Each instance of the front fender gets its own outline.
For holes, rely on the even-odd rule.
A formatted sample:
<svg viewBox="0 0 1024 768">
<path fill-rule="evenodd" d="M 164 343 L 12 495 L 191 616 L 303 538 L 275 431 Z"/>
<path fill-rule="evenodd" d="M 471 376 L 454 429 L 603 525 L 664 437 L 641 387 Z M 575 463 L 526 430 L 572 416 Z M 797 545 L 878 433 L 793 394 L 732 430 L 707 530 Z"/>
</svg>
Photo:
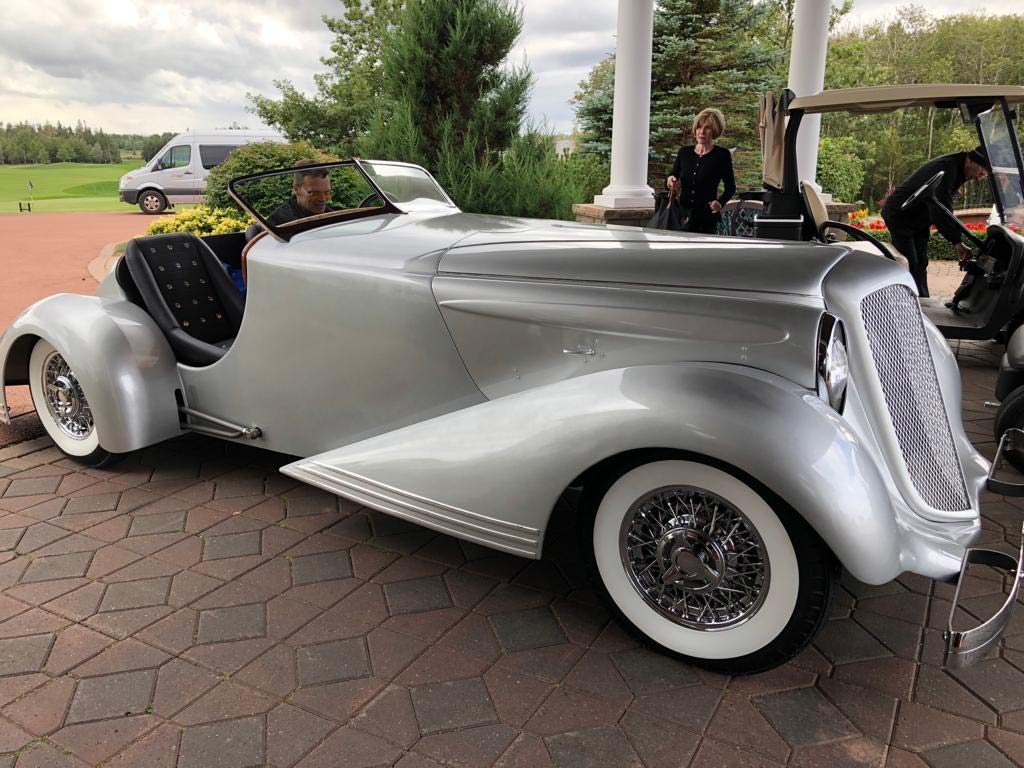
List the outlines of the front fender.
<svg viewBox="0 0 1024 768">
<path fill-rule="evenodd" d="M 24 311 L 0 338 L 0 418 L 10 423 L 3 386 L 27 383 L 29 356 L 37 338 L 46 339 L 64 356 L 80 381 L 88 398 L 103 449 L 116 453 L 129 452 L 180 434 L 175 389 L 181 387 L 174 356 L 164 336 L 152 320 L 141 308 L 122 300 L 71 294 L 58 294 L 39 301 Z"/>
<path fill-rule="evenodd" d="M 854 577 L 874 584 L 890 580 L 901 572 L 899 526 L 878 467 L 849 425 L 809 391 L 769 373 L 737 366 L 697 363 L 626 368 L 595 373 L 494 400 L 290 464 L 281 471 L 375 508 L 508 551 L 539 558 L 544 530 L 556 500 L 571 480 L 609 456 L 637 449 L 675 449 L 697 453 L 731 464 L 765 485 L 805 517 Z"/>
</svg>

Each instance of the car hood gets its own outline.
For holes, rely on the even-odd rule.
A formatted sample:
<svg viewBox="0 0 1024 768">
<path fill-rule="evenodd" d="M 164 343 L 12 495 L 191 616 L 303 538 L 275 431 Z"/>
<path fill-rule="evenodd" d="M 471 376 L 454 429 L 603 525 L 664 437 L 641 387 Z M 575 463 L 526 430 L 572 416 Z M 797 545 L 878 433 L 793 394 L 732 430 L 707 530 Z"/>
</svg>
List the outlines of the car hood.
<svg viewBox="0 0 1024 768">
<path fill-rule="evenodd" d="M 820 297 L 823 278 L 848 250 L 844 246 L 676 233 L 619 226 L 582 225 L 573 223 L 457 214 L 460 225 L 474 231 L 456 242 L 440 259 L 438 274 L 687 287 L 796 294 Z"/>
</svg>

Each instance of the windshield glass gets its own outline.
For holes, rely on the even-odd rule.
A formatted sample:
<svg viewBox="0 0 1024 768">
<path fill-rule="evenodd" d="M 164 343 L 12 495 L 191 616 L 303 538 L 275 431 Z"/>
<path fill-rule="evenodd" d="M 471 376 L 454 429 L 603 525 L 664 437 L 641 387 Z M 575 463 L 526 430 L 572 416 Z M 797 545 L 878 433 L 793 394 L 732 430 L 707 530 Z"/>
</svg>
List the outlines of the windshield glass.
<svg viewBox="0 0 1024 768">
<path fill-rule="evenodd" d="M 1024 227 L 1024 189 L 1022 185 L 1021 170 L 1017 159 L 1015 138 L 1012 133 L 1012 128 L 1002 105 L 998 104 L 978 116 L 979 132 L 987 150 L 991 166 L 992 187 L 1004 216 L 1004 223 Z"/>
<path fill-rule="evenodd" d="M 252 178 L 237 180 L 232 183 L 232 190 L 244 207 L 286 239 L 292 233 L 307 228 L 301 225 L 323 219 L 325 223 L 349 213 L 362 212 L 375 212 L 385 206 L 379 194 L 352 163 L 326 165 L 314 165 L 270 172 Z"/>
<path fill-rule="evenodd" d="M 391 201 L 401 207 L 403 203 L 439 203 L 449 207 L 453 205 L 447 196 L 434 180 L 432 176 L 423 169 L 412 166 L 378 162 L 362 161 L 362 165 L 373 180 L 388 196 Z"/>
</svg>

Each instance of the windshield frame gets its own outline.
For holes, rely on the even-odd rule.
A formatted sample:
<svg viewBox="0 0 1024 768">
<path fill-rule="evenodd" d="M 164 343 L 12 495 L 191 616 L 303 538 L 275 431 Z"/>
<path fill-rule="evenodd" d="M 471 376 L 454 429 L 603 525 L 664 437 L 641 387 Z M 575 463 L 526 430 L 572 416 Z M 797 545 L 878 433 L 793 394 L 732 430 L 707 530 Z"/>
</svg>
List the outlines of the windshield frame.
<svg viewBox="0 0 1024 768">
<path fill-rule="evenodd" d="M 994 156 L 982 126 L 982 117 L 993 110 L 999 109 L 1006 126 L 1010 146 L 1016 166 L 1018 183 L 1020 187 L 1020 199 L 1024 201 L 1024 165 L 1017 135 L 1016 124 L 1006 99 L 998 99 L 991 108 L 975 115 L 974 121 L 980 144 L 985 147 L 987 154 L 990 159 Z M 1002 225 L 1007 225 L 1007 219 L 1003 189 L 997 181 L 994 166 L 990 165 L 988 177 L 995 204 Z"/>
<path fill-rule="evenodd" d="M 355 162 L 365 171 L 363 164 L 370 166 L 385 166 L 410 168 L 423 172 L 429 180 L 442 196 L 449 207 L 458 210 L 458 206 L 450 197 L 444 188 L 439 184 L 434 176 L 425 168 L 419 165 L 411 163 L 397 161 L 377 160 L 354 158 Z M 400 202 L 396 204 L 402 207 L 403 212 L 409 212 L 415 208 L 410 206 L 406 203 Z M 437 201 L 439 205 L 442 201 Z M 367 172 L 367 176 L 371 175 Z"/>
<path fill-rule="evenodd" d="M 235 187 L 251 180 L 296 173 L 296 167 L 291 167 L 259 172 L 238 177 L 228 181 L 228 194 L 251 216 L 279 242 L 288 242 L 295 235 L 324 225 L 385 214 L 400 214 L 405 213 L 392 203 L 385 193 L 366 171 L 357 158 L 348 160 L 340 161 L 331 161 L 303 166 L 302 170 L 331 169 L 345 167 L 354 167 L 367 183 L 371 190 L 383 201 L 384 205 L 365 208 L 353 208 L 325 213 L 301 219 L 282 225 L 271 225 L 264 216 L 259 215 L 243 198 Z"/>
</svg>

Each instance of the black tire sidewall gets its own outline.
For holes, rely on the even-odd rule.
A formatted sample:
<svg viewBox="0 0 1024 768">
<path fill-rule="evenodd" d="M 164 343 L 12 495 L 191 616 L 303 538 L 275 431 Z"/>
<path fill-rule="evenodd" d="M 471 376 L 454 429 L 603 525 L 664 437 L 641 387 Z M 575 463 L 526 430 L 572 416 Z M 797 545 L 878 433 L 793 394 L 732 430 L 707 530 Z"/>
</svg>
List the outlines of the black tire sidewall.
<svg viewBox="0 0 1024 768">
<path fill-rule="evenodd" d="M 997 444 L 1008 429 L 1015 428 L 1024 429 L 1024 387 L 1019 387 L 1002 401 L 994 419 L 993 431 Z M 1005 454 L 1007 460 L 1017 471 L 1024 472 L 1024 455 L 1014 451 L 1010 451 Z"/>
<path fill-rule="evenodd" d="M 169 205 L 166 196 L 160 192 L 152 189 L 147 189 L 140 193 L 138 200 L 138 204 L 141 211 L 148 215 L 156 215 L 165 211 Z M 147 196 L 156 196 L 160 201 L 160 206 L 158 210 L 148 210 L 143 203 Z"/>
</svg>

